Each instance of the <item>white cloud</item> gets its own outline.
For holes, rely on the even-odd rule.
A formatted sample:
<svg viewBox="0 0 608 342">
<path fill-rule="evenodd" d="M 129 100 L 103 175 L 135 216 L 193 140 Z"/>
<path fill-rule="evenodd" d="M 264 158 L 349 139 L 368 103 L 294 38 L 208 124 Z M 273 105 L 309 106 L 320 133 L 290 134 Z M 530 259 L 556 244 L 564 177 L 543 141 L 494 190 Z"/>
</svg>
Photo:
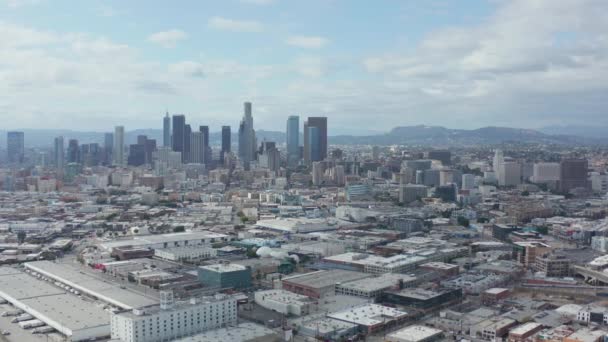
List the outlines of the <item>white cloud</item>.
<svg viewBox="0 0 608 342">
<path fill-rule="evenodd" d="M 237 32 L 260 32 L 264 30 L 264 27 L 262 23 L 256 21 L 244 20 L 237 20 L 220 17 L 215 16 L 209 19 L 208 23 L 208 27 L 219 30 Z"/>
<path fill-rule="evenodd" d="M 286 43 L 289 45 L 309 49 L 318 49 L 325 46 L 330 42 L 327 38 L 316 36 L 291 36 L 286 39 Z"/>
<path fill-rule="evenodd" d="M 174 48 L 177 44 L 179 42 L 186 39 L 189 36 L 184 32 L 177 29 L 170 29 L 172 30 L 158 32 L 153 34 L 149 36 L 147 40 L 154 43 L 159 45 L 165 48 Z"/>
</svg>

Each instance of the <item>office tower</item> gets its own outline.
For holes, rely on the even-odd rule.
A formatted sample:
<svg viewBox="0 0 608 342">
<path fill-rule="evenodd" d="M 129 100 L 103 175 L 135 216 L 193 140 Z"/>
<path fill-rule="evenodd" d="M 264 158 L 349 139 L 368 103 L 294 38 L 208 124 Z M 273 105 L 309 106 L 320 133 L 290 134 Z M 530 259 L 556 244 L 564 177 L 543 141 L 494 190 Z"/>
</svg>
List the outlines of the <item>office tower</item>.
<svg viewBox="0 0 608 342">
<path fill-rule="evenodd" d="M 400 184 L 399 189 L 399 202 L 408 204 L 409 203 L 419 200 L 428 196 L 428 190 L 426 186 L 419 184 Z"/>
<path fill-rule="evenodd" d="M 588 173 L 588 161 L 585 159 L 565 159 L 560 162 L 560 190 L 563 192 L 569 192 L 574 189 L 578 188 L 587 189 L 589 188 Z"/>
<path fill-rule="evenodd" d="M 231 127 L 229 126 L 222 126 L 221 137 L 221 149 L 220 158 L 222 165 L 224 162 L 224 154 L 230 152 L 231 150 Z"/>
<path fill-rule="evenodd" d="M 88 148 L 89 152 L 86 162 L 88 166 L 95 166 L 100 164 L 102 156 L 101 155 L 101 149 L 98 143 L 90 143 Z"/>
<path fill-rule="evenodd" d="M 327 156 L 327 117 L 309 117 L 307 121 L 304 124 L 304 160 L 307 165 L 311 165 L 312 162 L 317 161 L 324 160 Z M 311 128 L 316 128 L 317 132 L 313 134 L 317 137 L 315 142 L 310 140 L 310 132 Z M 318 149 L 318 154 L 315 159 L 311 158 L 310 152 L 311 152 L 313 148 Z"/>
<path fill-rule="evenodd" d="M 83 144 L 79 146 L 78 159 L 78 163 L 82 164 L 83 166 L 88 164 L 87 162 L 89 158 L 89 144 Z"/>
<path fill-rule="evenodd" d="M 318 127 L 308 127 L 308 154 L 310 161 L 314 162 L 317 161 L 322 161 L 321 156 L 320 135 L 320 131 Z"/>
<path fill-rule="evenodd" d="M 129 145 L 128 165 L 133 166 L 140 166 L 145 164 L 145 146 L 146 148 L 145 142 L 145 140 L 143 144 L 133 144 Z"/>
<path fill-rule="evenodd" d="M 183 157 L 185 158 L 185 162 L 188 163 L 190 162 L 190 139 L 192 131 L 191 128 L 190 124 L 186 124 L 184 127 L 184 150 Z"/>
<path fill-rule="evenodd" d="M 182 153 L 182 163 L 184 160 L 184 153 L 185 131 L 185 115 L 173 115 L 172 120 L 172 147 L 173 151 Z"/>
<path fill-rule="evenodd" d="M 209 126 L 204 125 L 199 127 L 199 131 L 203 134 L 203 162 L 208 165 L 210 164 L 212 157 L 212 152 L 211 147 L 209 141 L 210 139 Z"/>
<path fill-rule="evenodd" d="M 275 142 L 268 142 L 264 141 L 259 149 L 259 153 L 258 160 L 260 166 L 268 169 L 274 171 L 278 171 L 280 168 L 280 151 L 276 147 Z"/>
<path fill-rule="evenodd" d="M 433 151 L 429 151 L 427 154 L 427 159 L 436 160 L 441 161 L 442 165 L 446 166 L 451 164 L 451 152 L 446 150 L 435 150 Z"/>
<path fill-rule="evenodd" d="M 318 161 L 314 161 L 313 163 L 312 161 L 312 181 L 313 185 L 317 186 L 322 185 L 324 180 L 325 164 L 322 162 Z"/>
<path fill-rule="evenodd" d="M 124 166 L 125 159 L 124 156 L 124 126 L 115 126 L 114 136 L 113 151 L 113 165 L 118 166 Z"/>
<path fill-rule="evenodd" d="M 504 161 L 501 163 L 499 163 L 499 173 L 498 182 L 500 186 L 515 186 L 521 184 L 521 166 L 518 162 L 510 161 Z"/>
<path fill-rule="evenodd" d="M 63 170 L 63 169 L 65 165 L 65 159 L 64 140 L 63 136 L 59 136 L 54 139 L 54 144 L 53 161 L 55 166 L 57 170 Z"/>
<path fill-rule="evenodd" d="M 166 114 L 164 118 L 163 119 L 163 146 L 167 147 L 171 147 L 171 120 L 167 111 Z"/>
<path fill-rule="evenodd" d="M 109 165 L 112 163 L 112 156 L 114 140 L 114 136 L 113 133 L 105 133 L 104 136 L 104 164 Z"/>
<path fill-rule="evenodd" d="M 475 188 L 475 175 L 471 174 L 463 174 L 462 177 L 462 189 L 465 190 L 470 190 Z"/>
<path fill-rule="evenodd" d="M 493 160 L 493 170 L 496 177 L 498 180 L 500 177 L 500 164 L 505 161 L 504 160 L 504 156 L 502 150 L 498 149 L 496 151 L 495 149 L 495 154 Z"/>
<path fill-rule="evenodd" d="M 205 154 L 204 137 L 204 133 L 199 131 L 200 132 L 192 132 L 190 135 L 190 143 L 189 141 L 190 148 L 190 152 L 189 163 L 195 163 L 200 164 L 204 163 Z"/>
<path fill-rule="evenodd" d="M 7 141 L 8 163 L 22 163 L 24 160 L 24 156 L 25 152 L 24 147 L 24 133 L 22 132 L 12 131 L 7 133 Z"/>
<path fill-rule="evenodd" d="M 68 143 L 67 154 L 67 162 L 70 163 L 79 163 L 80 161 L 80 156 L 79 158 L 80 150 L 78 140 L 74 139 L 70 139 Z"/>
<path fill-rule="evenodd" d="M 560 163 L 541 162 L 533 164 L 533 173 L 531 181 L 535 183 L 542 183 L 555 182 L 559 181 L 560 175 Z"/>
<path fill-rule="evenodd" d="M 286 134 L 287 154 L 287 160 L 288 166 L 292 167 L 297 166 L 299 158 L 299 116 L 289 116 L 287 120 Z"/>
<path fill-rule="evenodd" d="M 244 102 L 244 115 L 239 127 L 239 157 L 243 163 L 243 164 L 248 170 L 250 162 L 254 159 L 256 146 L 255 137 L 255 132 L 253 127 L 252 108 L 252 104 L 249 102 Z"/>
</svg>

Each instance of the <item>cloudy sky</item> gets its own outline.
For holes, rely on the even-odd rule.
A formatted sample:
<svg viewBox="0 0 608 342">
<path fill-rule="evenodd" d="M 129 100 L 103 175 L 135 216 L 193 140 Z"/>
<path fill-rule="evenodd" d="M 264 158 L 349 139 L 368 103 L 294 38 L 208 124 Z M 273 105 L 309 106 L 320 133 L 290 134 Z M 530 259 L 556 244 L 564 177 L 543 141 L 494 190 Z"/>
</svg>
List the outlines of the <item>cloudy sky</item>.
<svg viewBox="0 0 608 342">
<path fill-rule="evenodd" d="M 57 0 L 0 0 L 0 116 L 4 129 L 31 128 L 60 128 L 103 131 L 121 123 L 128 129 L 160 127 L 163 112 L 184 113 L 193 125 L 209 124 L 215 132 L 223 124 L 236 125 L 242 114 L 242 101 L 253 101 L 256 129 L 284 130 L 287 115 L 328 116 L 330 129 L 334 134 L 383 131 L 398 125 L 441 125 L 454 128 L 476 128 L 489 125 L 536 128 L 551 125 L 608 125 L 608 0 L 308 0 L 304 1 L 278 0 L 167 1 L 155 0 L 105 1 Z"/>
</svg>

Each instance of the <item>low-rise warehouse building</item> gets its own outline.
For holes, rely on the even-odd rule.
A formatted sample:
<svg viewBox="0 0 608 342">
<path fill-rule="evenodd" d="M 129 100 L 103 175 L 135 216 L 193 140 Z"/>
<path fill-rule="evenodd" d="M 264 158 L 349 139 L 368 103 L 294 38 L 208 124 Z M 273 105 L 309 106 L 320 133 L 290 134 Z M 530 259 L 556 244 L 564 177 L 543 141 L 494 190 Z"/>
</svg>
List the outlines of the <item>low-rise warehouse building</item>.
<svg viewBox="0 0 608 342">
<path fill-rule="evenodd" d="M 405 321 L 408 317 L 408 313 L 389 307 L 376 304 L 365 304 L 360 306 L 354 307 L 341 311 L 328 314 L 328 317 L 342 321 L 355 324 L 368 333 L 372 333 L 389 327 L 395 326 Z"/>
<path fill-rule="evenodd" d="M 310 307 L 314 305 L 314 304 L 308 296 L 300 295 L 284 290 L 267 290 L 265 291 L 257 291 L 254 296 L 255 302 L 259 305 L 265 308 L 287 315 L 293 315 L 297 316 L 306 315 L 310 312 Z"/>
<path fill-rule="evenodd" d="M 73 341 L 80 341 L 106 337 L 110 335 L 110 314 L 93 303 L 87 302 L 48 281 L 43 280 L 15 269 L 4 267 L 0 267 L 0 296 L 16 307 L 24 311 L 53 328 Z"/>
<path fill-rule="evenodd" d="M 387 342 L 430 342 L 440 340 L 444 335 L 442 330 L 424 326 L 420 325 L 411 325 L 413 326 L 406 327 L 388 335 L 386 339 Z"/>
<path fill-rule="evenodd" d="M 338 284 L 336 286 L 336 294 L 355 296 L 366 298 L 375 298 L 381 295 L 383 291 L 390 289 L 409 288 L 416 286 L 420 282 L 419 278 L 407 275 L 387 273 L 376 277 L 365 278 Z"/>
<path fill-rule="evenodd" d="M 68 286 L 80 292 L 101 300 L 116 307 L 128 310 L 158 304 L 158 299 L 124 288 L 119 285 L 101 278 L 95 275 L 79 269 L 75 265 L 69 264 L 63 264 L 47 261 L 38 261 L 25 264 L 26 270 L 40 274 L 53 280 Z"/>
<path fill-rule="evenodd" d="M 343 270 L 334 270 L 330 271 L 319 271 L 295 275 L 283 278 L 282 281 L 282 288 L 291 292 L 315 298 L 321 298 L 335 294 L 336 285 L 350 281 L 366 278 L 372 276 L 369 274 Z"/>
</svg>

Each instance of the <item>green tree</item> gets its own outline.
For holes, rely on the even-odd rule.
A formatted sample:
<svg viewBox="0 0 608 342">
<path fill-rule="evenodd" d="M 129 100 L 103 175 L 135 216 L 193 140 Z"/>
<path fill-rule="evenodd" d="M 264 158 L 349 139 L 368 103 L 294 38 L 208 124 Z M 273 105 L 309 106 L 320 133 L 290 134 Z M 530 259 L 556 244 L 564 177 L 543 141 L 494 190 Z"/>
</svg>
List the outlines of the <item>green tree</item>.
<svg viewBox="0 0 608 342">
<path fill-rule="evenodd" d="M 462 216 L 458 216 L 457 221 L 458 224 L 465 227 L 469 227 L 470 223 L 470 221 L 466 218 Z"/>
<path fill-rule="evenodd" d="M 17 237 L 19 244 L 23 244 L 25 242 L 27 235 L 25 231 L 20 231 L 17 233 Z"/>
</svg>

